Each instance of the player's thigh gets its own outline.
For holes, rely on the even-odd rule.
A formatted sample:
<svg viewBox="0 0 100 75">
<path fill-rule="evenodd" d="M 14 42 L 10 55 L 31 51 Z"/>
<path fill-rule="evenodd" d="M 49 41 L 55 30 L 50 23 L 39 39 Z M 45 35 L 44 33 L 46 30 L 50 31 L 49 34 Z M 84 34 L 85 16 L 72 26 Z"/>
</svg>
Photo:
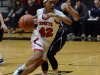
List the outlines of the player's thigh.
<svg viewBox="0 0 100 75">
<path fill-rule="evenodd" d="M 49 53 L 51 50 L 52 52 L 56 53 L 61 50 L 61 49 L 64 45 L 67 39 L 67 30 L 59 30 L 57 33 L 57 34 L 54 40 L 49 49 Z"/>
<path fill-rule="evenodd" d="M 31 43 L 32 42 L 32 49 L 34 51 L 35 55 L 37 54 L 38 55 L 39 53 L 38 52 L 41 52 L 42 53 L 42 60 L 44 60 L 44 61 L 47 60 L 47 56 L 46 55 L 47 55 L 47 51 L 49 50 L 50 45 L 47 44 L 41 40 L 41 38 L 36 37 L 36 36 L 32 37 Z M 49 43 L 53 41 L 50 41 Z M 37 52 L 37 53 L 36 53 Z"/>
</svg>

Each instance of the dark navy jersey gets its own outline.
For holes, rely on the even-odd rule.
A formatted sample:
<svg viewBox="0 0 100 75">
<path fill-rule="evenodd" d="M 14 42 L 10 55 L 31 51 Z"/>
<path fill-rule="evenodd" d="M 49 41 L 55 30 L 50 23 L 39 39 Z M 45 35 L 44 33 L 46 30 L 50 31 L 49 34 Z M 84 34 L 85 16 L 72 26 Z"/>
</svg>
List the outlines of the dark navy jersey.
<svg viewBox="0 0 100 75">
<path fill-rule="evenodd" d="M 95 18 L 96 17 L 100 17 L 100 5 L 98 8 L 95 6 L 94 5 L 91 9 L 91 16 Z"/>
</svg>

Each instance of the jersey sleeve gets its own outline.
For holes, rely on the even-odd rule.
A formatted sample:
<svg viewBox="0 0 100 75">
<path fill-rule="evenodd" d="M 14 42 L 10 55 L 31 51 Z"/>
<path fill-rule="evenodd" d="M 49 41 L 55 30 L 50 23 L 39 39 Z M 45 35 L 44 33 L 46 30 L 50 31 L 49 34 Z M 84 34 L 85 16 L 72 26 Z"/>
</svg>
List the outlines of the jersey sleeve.
<svg viewBox="0 0 100 75">
<path fill-rule="evenodd" d="M 63 17 L 65 17 L 65 16 L 61 11 L 57 10 L 55 10 L 56 12 L 54 13 Z"/>
<path fill-rule="evenodd" d="M 42 15 L 42 9 L 38 9 L 36 13 L 36 14 L 38 18 L 41 13 Z"/>
</svg>

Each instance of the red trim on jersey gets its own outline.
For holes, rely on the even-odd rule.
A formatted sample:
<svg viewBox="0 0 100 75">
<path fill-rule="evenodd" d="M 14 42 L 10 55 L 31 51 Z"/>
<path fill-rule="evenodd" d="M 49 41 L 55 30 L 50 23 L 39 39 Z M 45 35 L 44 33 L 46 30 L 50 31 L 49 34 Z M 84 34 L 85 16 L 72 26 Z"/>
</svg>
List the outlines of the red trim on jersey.
<svg viewBox="0 0 100 75">
<path fill-rule="evenodd" d="M 36 51 L 44 52 L 42 49 L 34 49 L 34 53 Z"/>
<path fill-rule="evenodd" d="M 60 24 L 60 22 L 57 22 L 54 18 L 54 20 L 56 24 Z"/>
<path fill-rule="evenodd" d="M 34 44 L 36 44 L 41 47 L 43 47 L 39 44 L 35 42 L 39 40 L 39 38 L 37 38 L 34 40 Z"/>
<path fill-rule="evenodd" d="M 45 20 L 50 19 L 47 17 L 48 18 L 44 17 L 43 16 L 44 12 L 44 8 L 43 10 L 42 19 Z"/>
</svg>

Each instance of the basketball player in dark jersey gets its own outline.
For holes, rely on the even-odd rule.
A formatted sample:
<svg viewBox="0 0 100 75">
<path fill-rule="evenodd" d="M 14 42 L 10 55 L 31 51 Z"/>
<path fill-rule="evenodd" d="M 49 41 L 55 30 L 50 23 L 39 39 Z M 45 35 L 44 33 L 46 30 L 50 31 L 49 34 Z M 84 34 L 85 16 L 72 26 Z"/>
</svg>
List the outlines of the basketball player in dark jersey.
<svg viewBox="0 0 100 75">
<path fill-rule="evenodd" d="M 54 72 L 54 75 L 58 75 L 58 63 L 55 57 L 54 57 L 58 51 L 60 51 L 64 45 L 67 39 L 67 31 L 68 33 L 67 28 L 64 27 L 64 25 L 65 24 L 61 22 L 60 24 L 61 25 L 59 26 L 64 28 L 59 29 L 53 42 L 51 46 L 48 51 L 47 56 L 52 68 Z M 65 4 L 64 2 L 61 6 L 61 9 L 66 12 L 67 12 L 73 16 L 75 20 L 78 20 L 79 19 L 79 15 L 78 14 L 71 6 L 71 0 L 67 0 Z M 43 71 L 42 75 L 47 75 L 48 69 L 48 62 L 43 62 L 42 67 L 42 71 Z"/>
</svg>

